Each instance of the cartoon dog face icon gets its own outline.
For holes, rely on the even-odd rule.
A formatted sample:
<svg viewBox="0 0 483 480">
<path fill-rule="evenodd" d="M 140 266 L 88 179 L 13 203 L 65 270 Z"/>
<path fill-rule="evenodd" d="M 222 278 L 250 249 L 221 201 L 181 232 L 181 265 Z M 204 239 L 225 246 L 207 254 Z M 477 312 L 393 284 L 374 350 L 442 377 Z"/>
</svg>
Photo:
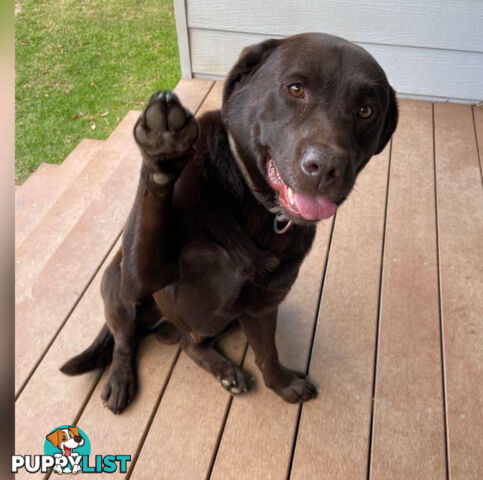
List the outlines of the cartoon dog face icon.
<svg viewBox="0 0 483 480">
<path fill-rule="evenodd" d="M 56 453 L 53 457 L 59 457 L 63 456 L 68 457 L 76 457 L 80 454 L 73 452 L 74 449 L 83 445 L 84 443 L 84 438 L 80 435 L 78 427 L 70 426 L 67 428 L 59 428 L 45 437 L 51 442 L 54 447 L 59 448 L 62 452 L 62 454 Z M 66 473 L 70 473 L 77 474 L 81 468 L 78 464 L 71 469 L 69 465 L 64 469 L 59 465 L 54 466 L 54 471 L 59 474 Z"/>
</svg>

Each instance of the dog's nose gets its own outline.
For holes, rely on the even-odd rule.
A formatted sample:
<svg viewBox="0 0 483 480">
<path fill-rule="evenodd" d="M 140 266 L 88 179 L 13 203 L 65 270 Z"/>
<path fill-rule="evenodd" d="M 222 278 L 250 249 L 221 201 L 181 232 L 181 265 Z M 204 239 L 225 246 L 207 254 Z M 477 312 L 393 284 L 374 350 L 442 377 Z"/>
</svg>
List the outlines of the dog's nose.
<svg viewBox="0 0 483 480">
<path fill-rule="evenodd" d="M 311 146 L 306 149 L 302 156 L 301 163 L 301 170 L 308 178 L 312 183 L 316 184 L 319 188 L 323 188 L 332 184 L 343 178 L 346 166 L 344 160 L 339 156 L 331 152 L 329 148 L 321 146 Z"/>
<path fill-rule="evenodd" d="M 77 443 L 81 443 L 83 441 L 83 437 L 81 436 L 75 436 L 74 439 Z"/>
</svg>

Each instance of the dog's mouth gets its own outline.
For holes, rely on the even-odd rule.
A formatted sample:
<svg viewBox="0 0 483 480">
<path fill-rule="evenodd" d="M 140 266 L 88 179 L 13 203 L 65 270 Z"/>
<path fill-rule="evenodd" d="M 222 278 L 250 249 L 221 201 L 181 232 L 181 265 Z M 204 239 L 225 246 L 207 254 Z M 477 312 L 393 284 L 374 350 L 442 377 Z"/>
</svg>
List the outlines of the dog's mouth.
<svg viewBox="0 0 483 480">
<path fill-rule="evenodd" d="M 70 456 L 72 451 L 72 448 L 66 447 L 64 444 L 64 450 L 65 456 Z"/>
<path fill-rule="evenodd" d="M 270 155 L 267 155 L 267 162 L 266 164 L 268 181 L 272 189 L 277 192 L 280 204 L 290 215 L 294 217 L 311 221 L 315 221 L 332 217 L 335 213 L 337 209 L 337 205 L 320 195 L 310 195 L 299 193 L 285 183 L 278 170 L 276 163 Z"/>
</svg>

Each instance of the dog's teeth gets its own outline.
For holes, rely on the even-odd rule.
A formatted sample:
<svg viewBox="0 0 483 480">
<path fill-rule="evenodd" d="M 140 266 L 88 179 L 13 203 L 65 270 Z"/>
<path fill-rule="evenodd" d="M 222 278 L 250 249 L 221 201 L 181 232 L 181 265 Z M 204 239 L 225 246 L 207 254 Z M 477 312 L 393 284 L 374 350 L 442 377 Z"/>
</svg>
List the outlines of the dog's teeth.
<svg viewBox="0 0 483 480">
<path fill-rule="evenodd" d="M 288 188 L 288 198 L 291 206 L 293 206 L 294 202 L 294 194 L 293 190 L 289 187 Z"/>
</svg>

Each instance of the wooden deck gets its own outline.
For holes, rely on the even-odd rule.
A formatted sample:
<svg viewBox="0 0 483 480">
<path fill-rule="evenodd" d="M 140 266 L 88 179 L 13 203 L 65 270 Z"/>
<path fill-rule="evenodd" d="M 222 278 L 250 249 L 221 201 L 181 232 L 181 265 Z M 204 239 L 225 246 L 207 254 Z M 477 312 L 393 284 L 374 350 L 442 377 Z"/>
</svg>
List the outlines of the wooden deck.
<svg viewBox="0 0 483 480">
<path fill-rule="evenodd" d="M 60 424 L 76 424 L 89 435 L 93 454 L 131 454 L 128 474 L 103 474 L 88 478 L 265 480 L 269 479 L 388 480 L 427 479 L 478 480 L 483 478 L 483 200 L 481 167 L 483 147 L 483 107 L 410 101 L 400 101 L 400 124 L 390 145 L 365 168 L 352 195 L 333 220 L 320 223 L 314 246 L 280 312 L 278 338 L 281 360 L 290 367 L 308 372 L 321 391 L 319 398 L 302 406 L 286 404 L 263 386 L 252 352 L 240 330 L 223 340 L 222 348 L 255 376 L 256 387 L 248 394 L 233 399 L 213 378 L 203 372 L 174 346 L 163 346 L 148 337 L 139 352 L 140 390 L 133 404 L 119 417 L 102 407 L 100 393 L 105 371 L 68 379 L 57 370 L 64 361 L 87 346 L 103 324 L 103 308 L 99 291 L 101 274 L 116 249 L 137 185 L 140 157 L 130 132 L 139 112 L 130 112 L 106 142 L 84 141 L 60 167 L 44 166 L 17 190 L 16 454 L 42 454 L 45 435 Z M 222 84 L 204 80 L 183 80 L 176 89 L 185 105 L 198 113 L 219 107 Z M 48 478 L 23 472 L 17 478 Z"/>
</svg>

